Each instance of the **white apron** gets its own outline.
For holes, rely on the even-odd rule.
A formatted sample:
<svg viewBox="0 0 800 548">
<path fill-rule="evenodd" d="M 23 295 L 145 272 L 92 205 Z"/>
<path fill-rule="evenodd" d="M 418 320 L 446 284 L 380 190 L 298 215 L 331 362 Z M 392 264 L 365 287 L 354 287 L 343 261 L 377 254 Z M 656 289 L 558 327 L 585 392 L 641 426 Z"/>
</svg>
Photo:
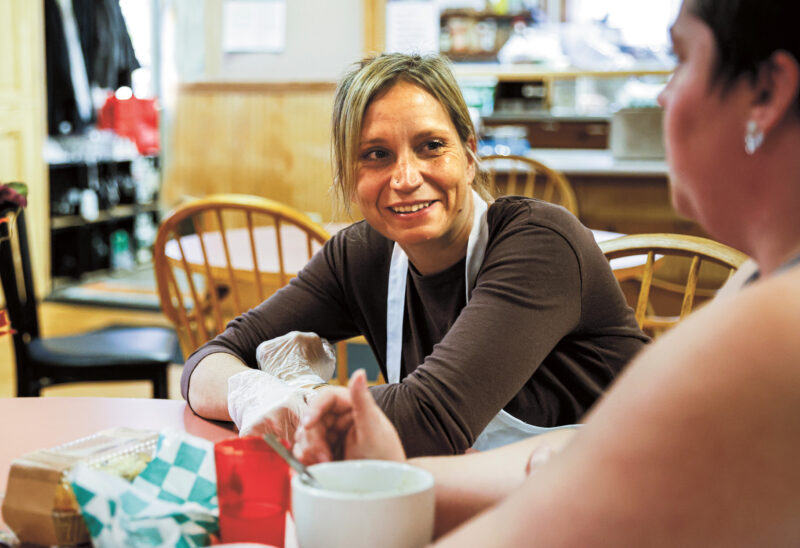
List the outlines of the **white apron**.
<svg viewBox="0 0 800 548">
<path fill-rule="evenodd" d="M 399 382 L 402 348 L 402 334 L 408 267 L 408 257 L 399 245 L 395 242 L 391 259 L 387 299 L 387 326 L 386 361 L 389 384 Z M 473 448 L 479 450 L 486 450 L 501 446 L 551 430 L 575 427 L 571 425 L 549 428 L 530 425 L 518 419 L 501 409 L 475 441 Z M 473 222 L 469 237 L 466 259 L 466 300 L 469 301 L 470 290 L 475 282 L 478 271 L 483 261 L 488 241 L 487 203 L 473 190 L 473 199 L 474 205 Z"/>
</svg>

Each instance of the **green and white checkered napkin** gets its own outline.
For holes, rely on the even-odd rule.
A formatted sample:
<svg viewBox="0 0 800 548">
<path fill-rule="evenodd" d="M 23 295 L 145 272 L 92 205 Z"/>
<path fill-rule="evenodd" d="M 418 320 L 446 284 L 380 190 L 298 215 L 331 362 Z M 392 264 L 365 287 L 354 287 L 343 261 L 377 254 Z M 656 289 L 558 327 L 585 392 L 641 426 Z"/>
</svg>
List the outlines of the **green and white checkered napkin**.
<svg viewBox="0 0 800 548">
<path fill-rule="evenodd" d="M 173 546 L 183 548 L 209 545 L 209 534 L 218 531 L 218 510 L 213 443 L 182 432 L 164 430 L 159 436 L 155 457 L 131 483 L 85 465 L 78 466 L 70 472 L 69 479 L 95 547 L 111 547 L 128 546 L 132 547 Z"/>
</svg>

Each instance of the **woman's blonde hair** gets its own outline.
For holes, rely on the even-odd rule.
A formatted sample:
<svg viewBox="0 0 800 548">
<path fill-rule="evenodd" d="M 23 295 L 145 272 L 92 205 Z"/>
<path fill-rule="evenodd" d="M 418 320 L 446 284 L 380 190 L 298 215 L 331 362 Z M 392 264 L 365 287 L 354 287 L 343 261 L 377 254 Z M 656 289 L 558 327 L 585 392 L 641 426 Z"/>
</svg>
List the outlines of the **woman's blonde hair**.
<svg viewBox="0 0 800 548">
<path fill-rule="evenodd" d="M 332 123 L 333 188 L 340 200 L 340 204 L 348 211 L 356 187 L 359 142 L 365 113 L 372 100 L 383 91 L 401 81 L 415 84 L 429 93 L 442 105 L 453 123 L 466 152 L 476 163 L 476 175 L 472 185 L 484 198 L 488 199 L 485 176 L 480 170 L 477 155 L 468 145 L 469 138 L 478 139 L 467 106 L 447 60 L 437 55 L 422 56 L 397 53 L 391 53 L 365 58 L 346 74 L 338 84 L 335 96 Z"/>
</svg>

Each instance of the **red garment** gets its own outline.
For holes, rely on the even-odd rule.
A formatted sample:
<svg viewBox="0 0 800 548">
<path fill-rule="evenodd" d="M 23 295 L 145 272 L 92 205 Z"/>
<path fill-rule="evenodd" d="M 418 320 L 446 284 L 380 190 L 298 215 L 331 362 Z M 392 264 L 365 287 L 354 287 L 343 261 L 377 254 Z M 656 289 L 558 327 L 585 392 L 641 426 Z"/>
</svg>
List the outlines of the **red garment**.
<svg viewBox="0 0 800 548">
<path fill-rule="evenodd" d="M 157 155 L 160 148 L 157 111 L 156 110 L 155 99 L 141 99 L 134 97 L 127 99 L 118 99 L 112 92 L 99 112 L 98 129 L 111 129 L 119 135 L 126 137 L 135 142 L 140 153 L 144 155 Z"/>
</svg>

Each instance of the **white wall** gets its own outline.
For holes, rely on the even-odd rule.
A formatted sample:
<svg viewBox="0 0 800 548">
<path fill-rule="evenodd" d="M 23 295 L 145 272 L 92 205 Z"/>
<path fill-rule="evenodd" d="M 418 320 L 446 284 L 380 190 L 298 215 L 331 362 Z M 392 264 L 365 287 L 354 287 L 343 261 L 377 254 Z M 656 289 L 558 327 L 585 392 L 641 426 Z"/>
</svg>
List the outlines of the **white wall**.
<svg viewBox="0 0 800 548">
<path fill-rule="evenodd" d="M 222 0 L 207 0 L 205 28 L 206 38 L 206 63 L 205 80 L 292 82 L 317 81 L 337 81 L 349 65 L 359 60 L 363 54 L 363 41 L 364 27 L 363 0 L 286 0 L 286 39 L 285 50 L 281 53 L 222 53 L 221 46 Z"/>
</svg>

